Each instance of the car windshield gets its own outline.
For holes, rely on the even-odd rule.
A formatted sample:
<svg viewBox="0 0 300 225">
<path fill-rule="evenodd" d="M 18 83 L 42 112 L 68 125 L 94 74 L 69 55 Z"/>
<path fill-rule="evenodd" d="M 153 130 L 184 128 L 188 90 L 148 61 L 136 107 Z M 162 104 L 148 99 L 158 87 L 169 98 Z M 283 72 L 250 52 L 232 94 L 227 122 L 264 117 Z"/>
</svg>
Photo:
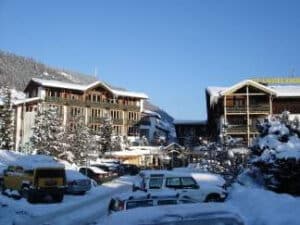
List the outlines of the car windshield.
<svg viewBox="0 0 300 225">
<path fill-rule="evenodd" d="M 50 170 L 44 169 L 42 170 L 36 170 L 36 173 L 37 177 L 45 178 L 60 177 L 65 177 L 65 171 L 61 169 L 54 170 Z"/>
</svg>

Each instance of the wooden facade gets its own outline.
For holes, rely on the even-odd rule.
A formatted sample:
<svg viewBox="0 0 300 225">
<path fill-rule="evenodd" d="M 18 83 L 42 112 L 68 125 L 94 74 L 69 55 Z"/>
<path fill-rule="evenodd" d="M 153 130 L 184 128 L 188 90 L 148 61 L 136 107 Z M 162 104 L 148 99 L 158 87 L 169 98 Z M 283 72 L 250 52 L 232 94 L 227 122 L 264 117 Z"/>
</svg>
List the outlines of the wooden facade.
<svg viewBox="0 0 300 225">
<path fill-rule="evenodd" d="M 94 130 L 98 130 L 104 119 L 108 117 L 111 118 L 115 135 L 124 136 L 128 135 L 133 136 L 139 135 L 138 123 L 140 119 L 143 106 L 144 95 L 140 94 L 135 95 L 130 92 L 122 91 L 122 95 L 117 95 L 113 90 L 103 83 L 97 82 L 93 85 L 88 86 L 69 84 L 71 85 L 56 81 L 52 84 L 48 80 L 47 82 L 31 80 L 24 91 L 28 97 L 41 97 L 45 106 L 49 105 L 58 107 L 61 117 L 62 115 L 64 125 L 75 126 L 77 117 L 83 117 L 87 125 Z"/>
<path fill-rule="evenodd" d="M 228 135 L 235 137 L 243 138 L 245 144 L 249 146 L 251 143 L 253 138 L 257 136 L 258 133 L 256 127 L 256 122 L 261 121 L 269 115 L 274 115 L 279 114 L 286 110 L 294 114 L 300 114 L 300 96 L 279 96 L 276 91 L 266 86 L 250 80 L 245 81 L 219 92 L 219 96 L 215 98 L 215 102 L 212 104 L 213 93 L 206 91 L 207 105 L 208 127 L 209 135 L 211 139 L 217 139 L 221 134 L 224 136 Z"/>
</svg>

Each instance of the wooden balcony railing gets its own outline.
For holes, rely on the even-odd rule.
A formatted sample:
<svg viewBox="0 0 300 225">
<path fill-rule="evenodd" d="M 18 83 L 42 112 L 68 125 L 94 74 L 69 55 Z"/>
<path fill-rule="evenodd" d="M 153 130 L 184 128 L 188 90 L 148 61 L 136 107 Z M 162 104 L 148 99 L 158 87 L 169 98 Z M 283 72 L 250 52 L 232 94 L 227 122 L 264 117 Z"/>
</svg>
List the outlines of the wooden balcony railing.
<svg viewBox="0 0 300 225">
<path fill-rule="evenodd" d="M 260 104 L 254 105 L 256 104 L 250 104 L 249 109 L 249 113 L 266 113 L 270 112 L 270 106 L 266 104 Z M 247 107 L 245 106 L 235 106 L 231 107 L 227 106 L 226 109 L 227 113 L 247 113 Z"/>
<path fill-rule="evenodd" d="M 246 135 L 247 131 L 247 125 L 243 124 L 244 125 L 229 125 L 229 126 L 226 130 L 227 133 L 233 133 L 231 134 L 241 133 L 245 133 Z M 250 129 L 250 133 L 254 133 L 258 132 L 256 127 L 252 125 L 249 126 Z"/>
<path fill-rule="evenodd" d="M 119 110 L 132 111 L 138 111 L 140 110 L 139 106 L 133 105 L 126 105 L 118 103 L 114 103 L 109 101 L 104 101 L 98 102 L 86 101 L 73 99 L 69 99 L 57 97 L 53 97 L 47 96 L 45 99 L 46 102 L 56 103 L 60 104 L 69 105 L 79 106 L 84 107 L 89 106 L 101 108 L 115 109 Z"/>
</svg>

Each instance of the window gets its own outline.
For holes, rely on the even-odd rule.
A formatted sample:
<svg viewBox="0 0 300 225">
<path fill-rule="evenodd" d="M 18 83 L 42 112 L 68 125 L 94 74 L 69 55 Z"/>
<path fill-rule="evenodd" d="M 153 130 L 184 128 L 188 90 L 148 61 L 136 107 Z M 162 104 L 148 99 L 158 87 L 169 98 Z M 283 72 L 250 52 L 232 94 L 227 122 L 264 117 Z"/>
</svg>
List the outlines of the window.
<svg viewBox="0 0 300 225">
<path fill-rule="evenodd" d="M 163 177 L 151 177 L 149 181 L 149 189 L 160 189 L 162 187 L 163 181 Z"/>
<path fill-rule="evenodd" d="M 159 200 L 157 201 L 157 205 L 172 205 L 177 204 L 177 201 L 173 199 L 170 199 L 166 200 Z"/>
<path fill-rule="evenodd" d="M 184 188 L 191 188 L 196 189 L 198 186 L 194 179 L 191 177 L 182 177 L 181 180 L 183 189 Z"/>
<path fill-rule="evenodd" d="M 166 187 L 175 188 L 179 188 L 181 187 L 180 178 L 178 177 L 173 177 L 171 178 L 167 178 L 166 181 Z"/>
<path fill-rule="evenodd" d="M 153 200 L 143 200 L 141 201 L 128 201 L 126 205 L 126 209 L 131 209 L 139 207 L 148 207 L 153 206 Z"/>
</svg>

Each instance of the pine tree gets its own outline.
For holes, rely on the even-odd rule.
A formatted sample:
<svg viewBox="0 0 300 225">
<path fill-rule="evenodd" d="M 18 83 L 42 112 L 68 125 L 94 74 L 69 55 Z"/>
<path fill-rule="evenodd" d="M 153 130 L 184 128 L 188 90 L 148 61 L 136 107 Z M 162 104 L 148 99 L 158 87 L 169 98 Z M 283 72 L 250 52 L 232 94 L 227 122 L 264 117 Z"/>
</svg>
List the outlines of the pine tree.
<svg viewBox="0 0 300 225">
<path fill-rule="evenodd" d="M 101 148 L 101 153 L 103 154 L 106 152 L 111 151 L 112 146 L 112 142 L 113 128 L 111 119 L 108 117 L 103 119 L 103 124 L 101 124 L 99 132 Z"/>
<path fill-rule="evenodd" d="M 91 150 L 91 148 L 93 144 L 93 138 L 91 134 L 90 128 L 86 125 L 83 117 L 78 117 L 76 120 L 77 122 L 75 126 L 75 130 L 67 135 L 67 140 L 69 143 L 69 150 L 66 152 L 70 152 L 73 154 L 74 158 L 74 162 L 79 165 L 81 164 L 81 165 L 89 160 L 89 154 Z"/>
<path fill-rule="evenodd" d="M 2 87 L 0 91 L 0 102 L 2 101 L 2 104 L 0 103 L 0 148 L 9 150 L 13 149 L 14 145 L 14 112 L 12 106 L 11 96 L 11 92 L 9 88 L 7 87 Z"/>
<path fill-rule="evenodd" d="M 59 158 L 63 156 L 64 150 L 63 146 L 64 142 L 64 130 L 62 122 L 62 118 L 60 116 L 58 112 L 58 107 L 48 107 L 39 105 L 37 114 L 35 118 L 35 121 L 33 129 L 33 135 L 31 138 L 33 148 L 33 152 L 40 154 L 44 154 L 53 156 Z"/>
</svg>

